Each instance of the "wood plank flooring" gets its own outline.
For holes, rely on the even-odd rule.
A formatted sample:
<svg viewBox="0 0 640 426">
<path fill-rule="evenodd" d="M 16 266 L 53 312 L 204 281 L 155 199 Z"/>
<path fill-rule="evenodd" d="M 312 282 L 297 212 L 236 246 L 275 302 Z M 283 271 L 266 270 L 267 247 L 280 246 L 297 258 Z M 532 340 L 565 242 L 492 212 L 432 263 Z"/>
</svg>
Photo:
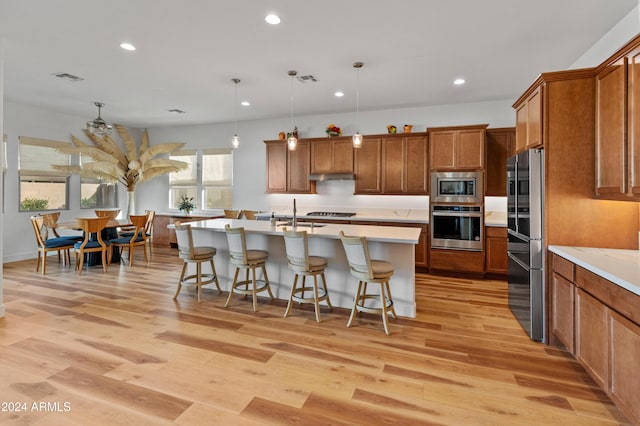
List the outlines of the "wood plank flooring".
<svg viewBox="0 0 640 426">
<path fill-rule="evenodd" d="M 99 267 L 92 267 L 80 276 L 51 257 L 45 278 L 35 271 L 35 260 L 4 264 L 4 297 L 6 316 L 0 323 L 0 424 L 24 425 L 254 425 L 277 424 L 322 425 L 590 425 L 629 424 L 627 420 L 574 359 L 563 350 L 531 342 L 508 310 L 505 281 L 449 278 L 417 273 L 417 318 L 390 320 L 391 336 L 385 336 L 379 316 L 361 314 L 347 330 L 348 310 L 322 308 L 323 323 L 315 323 L 312 305 L 296 305 L 288 318 L 282 318 L 285 302 L 260 299 L 259 312 L 254 313 L 249 299 L 236 298 L 228 309 L 223 308 L 226 295 L 204 287 L 202 303 L 197 304 L 194 288 L 184 288 L 176 303 L 172 299 L 182 264 L 175 250 L 155 248 L 149 264 L 136 260 L 135 268 L 113 264 L 105 275 Z"/>
</svg>

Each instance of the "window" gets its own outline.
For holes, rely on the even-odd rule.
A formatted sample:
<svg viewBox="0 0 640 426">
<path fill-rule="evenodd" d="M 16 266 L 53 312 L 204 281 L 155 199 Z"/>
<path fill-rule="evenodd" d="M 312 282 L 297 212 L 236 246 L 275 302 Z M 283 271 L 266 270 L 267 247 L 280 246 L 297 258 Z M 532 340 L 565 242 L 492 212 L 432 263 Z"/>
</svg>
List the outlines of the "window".
<svg viewBox="0 0 640 426">
<path fill-rule="evenodd" d="M 192 197 L 195 201 L 196 206 L 200 205 L 197 195 L 198 178 L 197 175 L 197 154 L 195 150 L 174 151 L 170 156 L 170 159 L 185 162 L 190 165 L 187 169 L 174 173 L 169 173 L 169 184 L 170 188 L 169 199 L 169 208 L 177 208 L 178 202 L 183 195 L 190 198 Z"/>
<path fill-rule="evenodd" d="M 117 182 L 109 182 L 101 179 L 90 177 L 84 177 L 81 173 L 80 182 L 80 200 L 81 208 L 95 209 L 114 208 L 118 208 L 117 187 Z M 81 155 L 80 160 L 82 165 L 90 163 L 94 161 L 91 157 L 85 155 Z"/>
<path fill-rule="evenodd" d="M 208 149 L 203 152 L 202 163 L 202 181 L 204 197 L 204 202 L 205 209 L 213 209 L 218 208 L 223 209 L 232 207 L 233 171 L 233 151 L 230 149 Z"/>
<path fill-rule="evenodd" d="M 19 141 L 20 209 L 20 211 L 34 211 L 68 209 L 68 191 L 69 173 L 57 170 L 52 165 L 70 166 L 70 155 L 59 152 L 58 148 L 71 145 L 68 143 L 20 136 Z"/>
</svg>

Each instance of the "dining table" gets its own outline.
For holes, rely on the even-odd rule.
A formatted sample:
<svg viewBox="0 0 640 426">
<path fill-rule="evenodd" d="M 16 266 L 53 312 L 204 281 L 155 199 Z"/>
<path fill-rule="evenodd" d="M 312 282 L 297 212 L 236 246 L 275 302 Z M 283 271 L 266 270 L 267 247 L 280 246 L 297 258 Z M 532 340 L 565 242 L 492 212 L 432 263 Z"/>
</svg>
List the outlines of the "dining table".
<svg viewBox="0 0 640 426">
<path fill-rule="evenodd" d="M 112 239 L 118 238 L 118 228 L 124 228 L 134 226 L 129 219 L 110 219 L 107 223 L 104 230 L 102 232 L 102 239 L 105 241 Z M 81 230 L 81 228 L 75 219 L 74 221 L 69 221 L 59 222 L 52 226 L 53 229 L 58 229 Z M 88 253 L 87 252 L 85 262 L 88 266 L 101 265 L 101 256 L 97 255 L 97 253 Z M 112 255 L 111 262 L 120 262 L 120 252 L 119 248 L 114 246 L 112 249 Z M 93 218 L 98 216 L 87 216 L 87 218 Z M 90 236 L 90 240 L 96 237 L 94 236 Z"/>
</svg>

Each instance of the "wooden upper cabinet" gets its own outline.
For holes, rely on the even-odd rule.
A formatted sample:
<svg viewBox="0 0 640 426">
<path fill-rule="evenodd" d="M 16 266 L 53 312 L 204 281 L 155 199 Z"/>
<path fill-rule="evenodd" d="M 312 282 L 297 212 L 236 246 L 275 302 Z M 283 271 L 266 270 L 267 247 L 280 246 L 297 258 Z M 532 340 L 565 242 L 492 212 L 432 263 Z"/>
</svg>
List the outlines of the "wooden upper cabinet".
<svg viewBox="0 0 640 426">
<path fill-rule="evenodd" d="M 467 126 L 441 128 L 432 128 L 428 129 L 429 135 L 429 166 L 430 170 L 470 169 L 475 170 L 484 169 L 485 165 L 485 146 L 486 144 L 485 135 L 487 124 L 483 125 Z"/>
<path fill-rule="evenodd" d="M 352 173 L 354 169 L 353 161 L 354 157 L 351 137 L 345 138 L 326 140 L 315 140 L 311 141 L 311 173 Z"/>
<path fill-rule="evenodd" d="M 281 141 L 274 141 L 272 142 L 265 142 L 266 146 L 266 193 L 282 193 L 287 191 L 287 145 Z"/>
<path fill-rule="evenodd" d="M 423 194 L 425 195 L 429 193 L 428 156 L 428 140 L 426 135 L 418 136 L 416 135 L 403 138 L 405 148 L 406 156 L 404 163 L 405 181 L 405 192 L 412 194 Z"/>
<path fill-rule="evenodd" d="M 599 73 L 596 79 L 596 195 L 624 195 L 626 182 L 624 158 L 626 141 L 625 117 L 626 113 L 626 57 L 618 62 L 606 68 L 603 72 Z"/>
<path fill-rule="evenodd" d="M 403 138 L 394 137 L 382 138 L 382 193 L 403 193 L 406 188 L 405 174 L 406 148 Z"/>
<path fill-rule="evenodd" d="M 490 196 L 506 196 L 506 163 L 508 158 L 512 155 L 516 129 L 512 127 L 510 128 L 505 128 L 487 129 L 486 134 L 486 186 L 485 195 Z"/>
<path fill-rule="evenodd" d="M 526 98 L 520 100 L 514 107 L 516 110 L 516 135 L 515 152 L 518 153 L 527 149 L 536 148 L 543 146 L 543 86 L 541 85 L 536 87 L 530 92 Z"/>
<path fill-rule="evenodd" d="M 309 180 L 310 164 L 310 154 L 311 150 L 309 141 L 298 140 L 296 149 L 292 151 L 288 151 L 288 159 L 287 188 L 287 192 L 294 193 L 315 193 L 315 182 Z"/>
<path fill-rule="evenodd" d="M 382 137 L 367 137 L 365 136 L 361 147 L 355 150 L 354 164 L 355 176 L 355 194 L 378 194 L 382 193 L 381 176 Z"/>
<path fill-rule="evenodd" d="M 612 60 L 598 72 L 596 80 L 596 162 L 595 193 L 597 198 L 640 201 L 640 47 L 636 46 L 628 52 Z"/>
<path fill-rule="evenodd" d="M 309 181 L 308 176 L 310 168 L 310 147 L 309 142 L 300 140 L 295 151 L 288 151 L 286 142 L 279 141 L 265 141 L 266 147 L 266 193 L 315 193 L 315 182 Z"/>
</svg>

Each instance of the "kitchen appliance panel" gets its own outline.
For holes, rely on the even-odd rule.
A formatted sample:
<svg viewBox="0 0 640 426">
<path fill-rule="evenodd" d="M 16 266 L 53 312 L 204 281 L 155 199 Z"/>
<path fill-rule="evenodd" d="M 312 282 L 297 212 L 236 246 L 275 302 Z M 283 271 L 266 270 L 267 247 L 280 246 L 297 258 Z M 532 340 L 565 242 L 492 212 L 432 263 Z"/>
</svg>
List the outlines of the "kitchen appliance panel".
<svg viewBox="0 0 640 426">
<path fill-rule="evenodd" d="M 481 206 L 432 205 L 431 214 L 431 248 L 483 251 L 484 225 L 484 220 Z"/>
<path fill-rule="evenodd" d="M 431 191 L 433 203 L 473 203 L 480 204 L 483 200 L 483 193 L 484 185 L 482 172 L 432 172 L 431 177 Z"/>
</svg>

